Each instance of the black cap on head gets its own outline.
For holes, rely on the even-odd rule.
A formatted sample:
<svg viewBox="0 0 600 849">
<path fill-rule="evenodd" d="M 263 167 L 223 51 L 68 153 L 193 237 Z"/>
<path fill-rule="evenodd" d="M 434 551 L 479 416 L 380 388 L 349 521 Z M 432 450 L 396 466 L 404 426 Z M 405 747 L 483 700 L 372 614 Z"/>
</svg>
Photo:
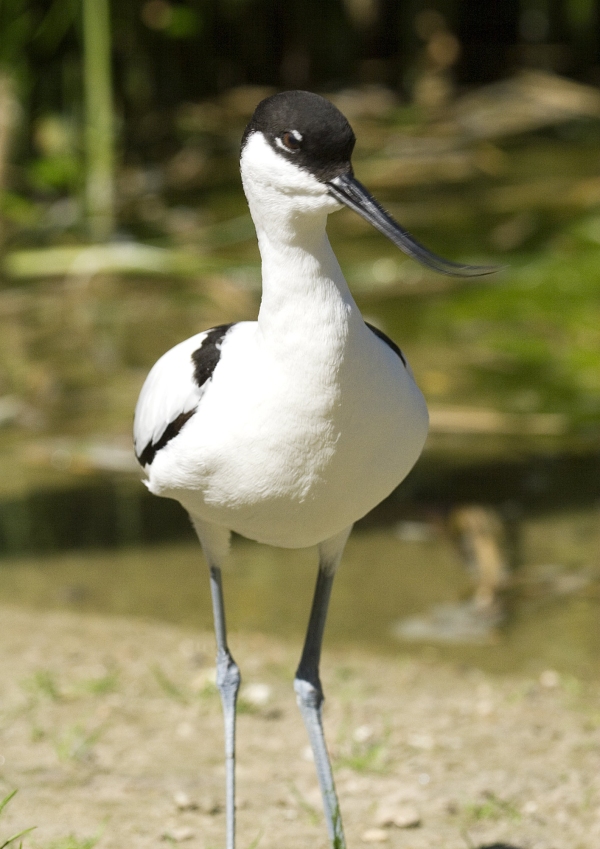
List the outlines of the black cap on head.
<svg viewBox="0 0 600 849">
<path fill-rule="evenodd" d="M 251 133 L 258 130 L 276 152 L 322 181 L 328 181 L 341 174 L 351 173 L 350 159 L 355 143 L 355 136 L 347 120 L 331 102 L 316 94 L 303 91 L 287 91 L 272 96 L 259 103 L 251 120 L 245 130 L 242 140 L 242 151 Z"/>
</svg>

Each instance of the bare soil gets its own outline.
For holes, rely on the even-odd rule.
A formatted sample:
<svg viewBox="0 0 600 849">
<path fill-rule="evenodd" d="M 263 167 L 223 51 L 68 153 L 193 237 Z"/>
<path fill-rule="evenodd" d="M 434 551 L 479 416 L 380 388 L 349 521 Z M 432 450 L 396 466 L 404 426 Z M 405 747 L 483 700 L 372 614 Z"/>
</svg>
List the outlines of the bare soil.
<svg viewBox="0 0 600 849">
<path fill-rule="evenodd" d="M 102 849 L 132 849 L 181 843 L 191 849 L 213 849 L 224 845 L 222 738 L 220 703 L 213 682 L 213 637 L 153 622 L 1 608 L 2 638 L 0 649 L 0 792 L 19 791 L 0 817 L 0 844 L 15 831 L 36 825 L 23 848 L 83 849 L 94 844 Z M 465 849 L 502 844 L 521 849 L 596 849 L 600 844 L 600 687 L 546 670 L 539 679 L 489 676 L 480 671 L 409 658 L 336 651 L 325 651 L 322 675 L 327 698 L 325 720 L 349 847 L 379 843 L 399 849 Z M 299 647 L 258 635 L 233 634 L 230 644 L 244 676 L 238 730 L 239 848 L 327 847 L 316 780 L 291 685 Z"/>
</svg>

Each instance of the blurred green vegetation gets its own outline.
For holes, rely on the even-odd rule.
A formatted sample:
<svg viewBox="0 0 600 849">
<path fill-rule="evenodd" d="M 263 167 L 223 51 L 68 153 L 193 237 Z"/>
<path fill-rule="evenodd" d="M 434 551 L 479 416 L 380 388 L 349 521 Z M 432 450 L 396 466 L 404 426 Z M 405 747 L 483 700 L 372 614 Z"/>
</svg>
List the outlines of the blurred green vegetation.
<svg viewBox="0 0 600 849">
<path fill-rule="evenodd" d="M 112 143 L 106 179 L 114 181 L 115 223 L 112 238 L 88 251 L 85 188 L 90 179 L 89 114 L 85 109 L 86 53 L 81 0 L 1 0 L 0 9 L 0 453 L 6 473 L 0 486 L 5 494 L 25 491 L 78 474 L 131 471 L 129 427 L 137 393 L 149 366 L 170 346 L 209 324 L 255 317 L 260 293 L 259 256 L 238 173 L 239 139 L 257 101 L 276 88 L 299 86 L 317 89 L 333 99 L 356 129 L 355 172 L 403 224 L 431 248 L 456 260 L 496 262 L 504 269 L 485 281 L 450 281 L 419 268 L 347 210 L 330 218 L 331 238 L 361 309 L 403 345 L 433 410 L 431 449 L 472 450 L 482 439 L 469 430 L 469 410 L 490 410 L 502 414 L 488 433 L 495 450 L 596 451 L 600 418 L 600 61 L 599 0 L 431 0 L 334 0 L 278 4 L 264 0 L 151 0 L 111 3 L 111 61 L 104 84 L 112 78 Z M 467 410 L 465 432 L 437 431 L 436 421 L 452 409 Z"/>
<path fill-rule="evenodd" d="M 599 1 L 595 0 L 457 0 L 291 0 L 283 7 L 272 0 L 114 0 L 110 2 L 113 82 L 119 154 L 122 162 L 143 163 L 161 162 L 178 148 L 178 115 L 183 104 L 192 104 L 240 86 L 298 87 L 332 91 L 345 87 L 373 84 L 387 86 L 408 103 L 437 83 L 423 82 L 424 70 L 450 71 L 451 82 L 462 88 L 507 76 L 519 67 L 541 68 L 596 84 L 600 78 Z M 2 0 L 0 7 L 0 70 L 11 78 L 21 114 L 12 148 L 12 163 L 23 169 L 10 180 L 27 192 L 54 191 L 72 193 L 77 177 L 81 180 L 85 77 L 84 57 L 93 51 L 85 42 L 81 0 Z M 48 121 L 68 127 L 72 142 L 58 154 L 39 136 L 47 133 Z M 30 169 L 31 162 L 40 158 L 49 162 Z"/>
</svg>

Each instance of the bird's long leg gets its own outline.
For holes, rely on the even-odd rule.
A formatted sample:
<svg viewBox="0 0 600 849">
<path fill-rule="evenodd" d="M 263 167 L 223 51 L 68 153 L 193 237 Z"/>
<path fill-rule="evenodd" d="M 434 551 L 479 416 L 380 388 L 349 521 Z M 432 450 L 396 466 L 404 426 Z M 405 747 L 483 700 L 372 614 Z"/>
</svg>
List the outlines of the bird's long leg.
<svg viewBox="0 0 600 849">
<path fill-rule="evenodd" d="M 343 533 L 319 545 L 319 568 L 308 627 L 304 645 L 294 684 L 298 704 L 309 736 L 322 795 L 325 815 L 332 849 L 345 849 L 345 841 L 340 811 L 322 725 L 322 705 L 324 697 L 319 675 L 319 667 L 323 635 L 334 576 L 351 528 L 347 528 Z"/>
<path fill-rule="evenodd" d="M 241 680 L 239 668 L 233 659 L 227 645 L 224 605 L 220 567 L 210 564 L 210 582 L 217 647 L 217 670 L 216 683 L 220 692 L 224 716 L 226 772 L 226 849 L 234 849 L 235 845 L 235 728 L 237 695 Z"/>
<path fill-rule="evenodd" d="M 235 849 L 235 731 L 237 695 L 241 681 L 240 671 L 231 654 L 227 644 L 226 624 L 220 562 L 227 550 L 229 542 L 229 532 L 193 520 L 208 563 L 210 572 L 210 583 L 215 631 L 217 646 L 216 681 L 221 697 L 224 719 L 225 742 L 226 788 L 226 849 Z"/>
</svg>

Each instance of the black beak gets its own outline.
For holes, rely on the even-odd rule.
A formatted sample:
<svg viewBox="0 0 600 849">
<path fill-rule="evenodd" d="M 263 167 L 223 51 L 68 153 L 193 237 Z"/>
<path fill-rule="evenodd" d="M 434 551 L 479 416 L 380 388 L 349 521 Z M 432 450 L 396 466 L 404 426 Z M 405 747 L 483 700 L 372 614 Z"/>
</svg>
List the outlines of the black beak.
<svg viewBox="0 0 600 849">
<path fill-rule="evenodd" d="M 327 182 L 329 193 L 339 201 L 358 213 L 395 244 L 405 253 L 425 266 L 447 275 L 468 277 L 485 275 L 500 270 L 495 266 L 473 266 L 452 262 L 436 255 L 423 246 L 396 222 L 379 204 L 360 182 L 350 174 L 343 174 Z"/>
</svg>

